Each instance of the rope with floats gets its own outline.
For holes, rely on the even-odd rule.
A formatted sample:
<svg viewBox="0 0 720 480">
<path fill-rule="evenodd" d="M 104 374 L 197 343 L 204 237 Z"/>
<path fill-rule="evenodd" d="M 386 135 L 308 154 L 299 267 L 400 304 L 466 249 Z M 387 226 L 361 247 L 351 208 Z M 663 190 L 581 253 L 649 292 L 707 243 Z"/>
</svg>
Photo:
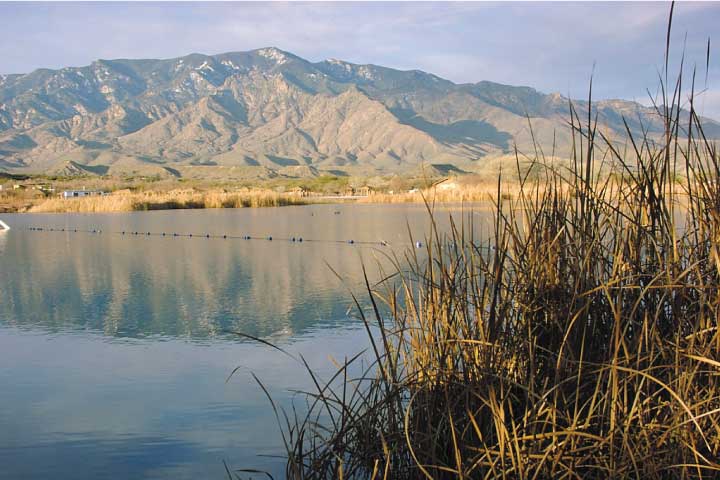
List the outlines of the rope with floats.
<svg viewBox="0 0 720 480">
<path fill-rule="evenodd" d="M 68 233 L 77 233 L 97 235 L 108 235 L 138 237 L 151 237 L 194 238 L 255 241 L 301 243 L 313 243 L 342 244 L 364 246 L 379 246 L 383 247 L 390 246 L 390 243 L 384 240 L 378 241 L 363 241 L 351 239 L 341 240 L 315 239 L 310 239 L 299 236 L 282 237 L 243 235 L 215 234 L 206 233 L 202 234 L 171 232 L 159 232 L 132 230 L 112 231 L 108 232 L 101 229 L 90 229 L 42 227 L 31 226 L 26 229 L 29 231 L 39 232 Z M 423 248 L 423 242 L 417 241 L 412 244 L 417 248 Z"/>
</svg>

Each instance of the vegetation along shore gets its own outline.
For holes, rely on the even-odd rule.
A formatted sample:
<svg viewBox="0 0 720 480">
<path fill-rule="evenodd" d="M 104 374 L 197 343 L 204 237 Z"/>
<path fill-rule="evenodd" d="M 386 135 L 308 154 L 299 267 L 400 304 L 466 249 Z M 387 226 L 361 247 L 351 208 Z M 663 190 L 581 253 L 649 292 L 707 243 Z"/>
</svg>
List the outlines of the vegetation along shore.
<svg viewBox="0 0 720 480">
<path fill-rule="evenodd" d="M 403 203 L 423 203 L 425 198 L 431 197 L 438 202 L 475 202 L 491 200 L 497 188 L 484 177 L 468 175 L 460 177 L 409 178 L 403 181 L 409 186 L 393 190 L 390 183 L 370 187 L 361 179 L 353 179 L 357 187 L 352 186 L 349 179 L 338 181 L 337 176 L 323 179 L 243 186 L 201 182 L 175 182 L 148 183 L 139 178 L 134 180 L 71 178 L 55 181 L 40 177 L 31 177 L 23 181 L 8 182 L 0 192 L 0 211 L 57 213 L 68 212 L 120 212 L 144 210 L 215 208 L 238 208 L 295 205 L 322 202 Z M 502 187 L 507 198 L 519 189 L 516 182 L 510 182 Z"/>
<path fill-rule="evenodd" d="M 490 238 L 473 238 L 465 220 L 457 218 L 451 233 L 433 229 L 426 238 L 424 256 L 414 250 L 396 259 L 395 269 L 378 284 L 368 281 L 365 295 L 356 297 L 357 312 L 368 330 L 370 365 L 362 355 L 340 362 L 336 374 L 324 380 L 309 372 L 317 388 L 306 393 L 307 404 L 288 412 L 276 411 L 287 450 L 287 478 L 401 479 L 502 478 L 635 478 L 670 479 L 717 478 L 720 474 L 720 240 L 720 160 L 716 144 L 706 138 L 702 123 L 694 110 L 694 92 L 681 92 L 682 77 L 655 108 L 665 123 L 664 141 L 658 143 L 646 137 L 632 137 L 629 149 L 622 152 L 605 139 L 590 113 L 583 119 L 573 112 L 569 122 L 577 145 L 572 169 L 554 169 L 539 153 L 534 162 L 544 173 L 521 183 L 516 194 L 505 198 L 499 190 L 495 197 L 494 228 Z M 612 163 L 621 177 L 596 175 L 599 163 Z"/>
<path fill-rule="evenodd" d="M 430 168 L 406 175 L 345 177 L 327 174 L 312 178 L 290 178 L 261 181 L 224 181 L 196 179 L 162 179 L 139 176 L 123 177 L 89 177 L 7 176 L 0 179 L 0 212 L 89 213 L 176 209 L 237 208 L 298 205 L 313 203 L 352 202 L 375 204 L 413 203 L 422 204 L 428 200 L 434 203 L 457 203 L 490 202 L 499 194 L 505 199 L 518 197 L 523 182 L 538 176 L 541 169 L 538 163 L 519 155 L 505 160 L 516 164 L 516 168 L 504 175 L 498 186 L 497 179 L 500 172 L 487 169 L 481 174 Z M 604 166 L 593 173 L 599 177 L 615 182 L 621 181 L 622 171 Z M 571 160 L 545 162 L 556 169 L 570 169 Z M 674 180 L 678 183 L 688 180 L 684 173 Z"/>
</svg>

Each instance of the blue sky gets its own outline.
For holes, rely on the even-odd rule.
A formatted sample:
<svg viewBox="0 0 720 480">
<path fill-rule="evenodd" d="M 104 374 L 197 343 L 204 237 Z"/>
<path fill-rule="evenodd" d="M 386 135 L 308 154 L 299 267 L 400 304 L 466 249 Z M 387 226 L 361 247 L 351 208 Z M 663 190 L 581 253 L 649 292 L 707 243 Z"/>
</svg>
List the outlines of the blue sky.
<svg viewBox="0 0 720 480">
<path fill-rule="evenodd" d="M 421 69 L 457 82 L 495 81 L 515 85 L 528 85 L 545 92 L 558 92 L 575 97 L 585 97 L 589 78 L 595 64 L 595 95 L 599 98 L 626 98 L 648 103 L 647 89 L 656 92 L 658 72 L 662 65 L 669 3 L 344 3 L 0 3 L 0 73 L 24 73 L 40 67 L 81 66 L 99 58 L 171 58 L 194 52 L 209 54 L 274 46 L 314 61 L 337 58 L 357 63 L 372 63 L 402 69 Z M 687 66 L 698 65 L 698 87 L 705 88 L 705 59 L 707 39 L 720 30 L 720 3 L 683 3 L 676 4 L 673 31 L 674 46 L 671 58 L 678 62 L 684 46 Z M 720 35 L 711 40 L 711 66 L 703 105 L 705 114 L 720 119 Z"/>
</svg>

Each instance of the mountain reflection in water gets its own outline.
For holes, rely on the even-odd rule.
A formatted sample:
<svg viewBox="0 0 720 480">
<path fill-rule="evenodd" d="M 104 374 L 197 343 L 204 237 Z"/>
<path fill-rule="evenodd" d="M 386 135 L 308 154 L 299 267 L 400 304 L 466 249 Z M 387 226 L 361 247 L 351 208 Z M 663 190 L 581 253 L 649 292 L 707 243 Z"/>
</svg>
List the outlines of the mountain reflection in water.
<svg viewBox="0 0 720 480">
<path fill-rule="evenodd" d="M 294 397 L 290 390 L 312 388 L 306 373 L 296 362 L 263 345 L 242 340 L 229 330 L 266 338 L 296 356 L 302 354 L 320 375 L 333 369 L 330 359 L 349 357 L 367 347 L 366 337 L 350 310 L 349 287 L 362 295 L 361 261 L 367 263 L 371 280 L 379 279 L 377 264 L 393 251 L 400 253 L 409 245 L 408 229 L 422 239 L 430 223 L 424 206 L 320 205 L 260 209 L 147 212 L 107 215 L 3 215 L 13 229 L 0 237 L 0 398 L 0 478 L 208 478 L 224 478 L 223 459 L 238 468 L 263 468 L 282 479 L 284 468 L 282 458 L 259 456 L 284 454 L 272 411 L 250 372 L 257 373 L 279 404 L 288 406 Z M 205 233 L 266 237 L 389 242 L 389 247 L 339 243 L 197 238 Z M 194 238 L 112 235 L 120 231 L 194 233 Z M 29 226 L 58 229 L 101 229 L 103 234 L 28 231 Z M 440 212 L 441 229 L 448 226 L 446 211 Z M 229 383 L 225 381 L 234 367 L 241 367 Z M 328 265 L 346 279 L 343 286 Z M 485 220 L 477 221 L 478 230 L 487 229 Z"/>
</svg>

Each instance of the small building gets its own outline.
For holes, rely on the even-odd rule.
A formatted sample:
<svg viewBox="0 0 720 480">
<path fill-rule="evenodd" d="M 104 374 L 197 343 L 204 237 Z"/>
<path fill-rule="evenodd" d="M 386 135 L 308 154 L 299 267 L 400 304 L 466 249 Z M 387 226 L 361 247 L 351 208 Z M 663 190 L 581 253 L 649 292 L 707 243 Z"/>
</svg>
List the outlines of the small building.
<svg viewBox="0 0 720 480">
<path fill-rule="evenodd" d="M 344 192 L 344 196 L 353 196 L 355 195 L 355 191 L 354 187 L 350 186 L 348 186 L 345 190 Z"/>
<path fill-rule="evenodd" d="M 70 190 L 61 192 L 64 199 L 77 198 L 93 196 L 97 196 L 104 195 L 104 192 L 99 191 L 83 190 Z"/>
<path fill-rule="evenodd" d="M 438 190 L 443 191 L 457 190 L 461 187 L 454 181 L 445 181 L 441 183 L 440 183 L 437 188 Z"/>
<path fill-rule="evenodd" d="M 305 189 L 299 186 L 294 188 L 289 192 L 292 195 L 298 196 L 302 198 L 307 197 L 309 196 L 309 192 Z"/>
<path fill-rule="evenodd" d="M 369 196 L 372 192 L 372 188 L 368 186 L 364 186 L 357 189 L 357 192 L 356 192 L 358 196 Z"/>
</svg>

